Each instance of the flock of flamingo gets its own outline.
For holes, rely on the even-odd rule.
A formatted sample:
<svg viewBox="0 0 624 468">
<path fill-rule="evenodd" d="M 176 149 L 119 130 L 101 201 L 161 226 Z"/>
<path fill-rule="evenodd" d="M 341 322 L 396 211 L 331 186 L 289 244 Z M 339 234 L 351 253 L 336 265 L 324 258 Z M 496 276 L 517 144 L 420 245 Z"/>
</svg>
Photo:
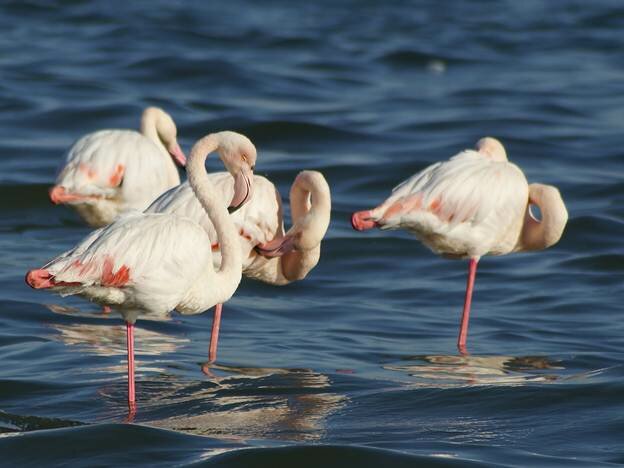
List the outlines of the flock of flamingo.
<svg viewBox="0 0 624 468">
<path fill-rule="evenodd" d="M 197 314 L 215 306 L 209 350 L 209 363 L 216 359 L 222 304 L 232 297 L 243 275 L 280 286 L 304 278 L 319 263 L 321 244 L 330 223 L 331 200 L 329 184 L 320 172 L 308 170 L 300 171 L 290 190 L 291 227 L 285 232 L 281 197 L 275 186 L 267 179 L 253 174 L 257 156 L 253 143 L 243 135 L 228 130 L 207 135 L 195 143 L 187 160 L 177 141 L 177 130 L 172 118 L 160 108 L 149 107 L 143 112 L 140 132 L 128 130 L 103 130 L 84 136 L 73 145 L 49 194 L 52 203 L 70 205 L 94 230 L 77 245 L 40 268 L 27 271 L 26 283 L 34 289 L 49 289 L 62 295 L 79 295 L 120 313 L 127 326 L 128 403 L 135 409 L 134 323 L 140 314 L 162 316 L 175 310 L 182 314 Z M 556 187 L 528 183 L 519 167 L 509 162 L 501 142 L 489 136 L 478 141 L 475 150 L 464 150 L 447 161 L 432 164 L 397 186 L 386 200 L 373 209 L 353 213 L 351 221 L 354 230 L 405 228 L 434 252 L 450 258 L 469 258 L 469 272 L 458 341 L 459 352 L 465 352 L 471 302 L 477 264 L 481 256 L 545 249 L 559 241 L 567 221 L 567 210 Z M 208 174 L 205 167 L 206 156 L 216 151 L 228 172 Z M 187 168 L 188 181 L 181 184 L 176 165 Z M 539 218 L 531 210 L 533 204 L 539 208 Z"/>
</svg>

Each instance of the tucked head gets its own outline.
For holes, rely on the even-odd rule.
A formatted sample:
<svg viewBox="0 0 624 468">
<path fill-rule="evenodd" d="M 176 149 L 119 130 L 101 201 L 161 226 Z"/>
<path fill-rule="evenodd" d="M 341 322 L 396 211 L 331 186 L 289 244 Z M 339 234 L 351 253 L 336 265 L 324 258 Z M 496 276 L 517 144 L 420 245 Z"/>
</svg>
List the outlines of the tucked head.
<svg viewBox="0 0 624 468">
<path fill-rule="evenodd" d="M 504 162 L 502 161 L 507 161 L 507 157 L 506 152 L 503 146 L 500 141 L 494 138 L 490 137 L 484 137 L 477 142 L 476 147 L 477 151 L 495 161 Z"/>
<path fill-rule="evenodd" d="M 255 167 L 257 155 L 255 146 L 246 136 L 232 131 L 223 131 L 215 134 L 219 141 L 218 152 L 220 157 L 226 168 L 234 178 L 234 195 L 228 208 L 230 212 L 236 211 L 250 199 L 253 193 L 253 171 Z"/>
<path fill-rule="evenodd" d="M 155 131 L 157 137 L 169 153 L 176 164 L 183 168 L 186 164 L 186 158 L 177 141 L 177 128 L 171 116 L 162 109 L 155 107 L 149 107 L 144 110 L 141 121 L 141 130 L 143 134 L 148 134 Z"/>
</svg>

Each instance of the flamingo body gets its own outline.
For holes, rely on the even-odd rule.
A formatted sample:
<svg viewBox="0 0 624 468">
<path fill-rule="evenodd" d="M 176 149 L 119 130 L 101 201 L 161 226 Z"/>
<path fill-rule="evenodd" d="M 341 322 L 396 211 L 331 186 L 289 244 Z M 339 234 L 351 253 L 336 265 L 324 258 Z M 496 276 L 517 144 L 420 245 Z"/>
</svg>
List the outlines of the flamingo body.
<svg viewBox="0 0 624 468">
<path fill-rule="evenodd" d="M 514 250 L 519 237 L 528 200 L 528 182 L 520 169 L 510 162 L 493 160 L 475 151 L 466 150 L 447 161 L 431 165 L 402 183 L 394 189 L 390 197 L 369 215 L 380 229 L 404 229 L 413 234 L 434 252 L 448 257 L 465 258 L 505 254 Z M 354 223 L 356 229 L 359 219 L 356 215 Z"/>
<path fill-rule="evenodd" d="M 230 215 L 239 235 L 238 239 L 240 244 L 243 271 L 248 272 L 258 268 L 259 263 L 263 264 L 270 260 L 257 253 L 254 249 L 256 245 L 265 243 L 284 233 L 282 215 L 282 203 L 280 195 L 274 185 L 263 176 L 254 175 L 254 193 L 252 199 Z M 164 193 L 149 206 L 145 213 L 169 213 L 188 217 L 197 220 L 202 225 L 209 236 L 213 252 L 213 263 L 216 268 L 221 264 L 221 251 L 213 224 L 202 208 L 189 185 L 186 181 Z M 224 200 L 232 199 L 234 192 L 234 182 L 229 173 L 225 172 L 207 174 L 209 179 Z"/>
<path fill-rule="evenodd" d="M 149 107 L 144 113 L 142 124 L 142 133 L 131 130 L 103 130 L 88 134 L 78 140 L 69 151 L 56 179 L 56 185 L 50 189 L 50 200 L 56 204 L 66 204 L 74 208 L 89 225 L 99 227 L 111 223 L 119 214 L 132 210 L 142 211 L 161 193 L 181 183 L 175 162 L 181 165 L 185 165 L 185 158 L 175 139 L 176 130 L 173 121 L 163 110 Z"/>
<path fill-rule="evenodd" d="M 434 164 L 419 172 L 396 187 L 389 198 L 374 209 L 353 213 L 351 220 L 355 230 L 364 230 L 376 227 L 383 229 L 404 229 L 413 234 L 434 252 L 450 258 L 470 258 L 468 278 L 458 341 L 459 350 L 465 353 L 470 310 L 478 260 L 485 255 L 504 255 L 512 252 L 539 250 L 555 244 L 560 238 L 568 218 L 567 211 L 558 190 L 554 187 L 538 184 L 529 185 L 522 171 L 508 160 L 504 148 L 498 140 L 487 137 L 478 141 L 476 150 L 465 150 L 447 161 Z M 542 219 L 538 221 L 531 212 L 532 203 L 540 208 Z"/>
<path fill-rule="evenodd" d="M 87 237 L 73 249 L 56 258 L 41 269 L 50 277 L 43 282 L 37 281 L 30 271 L 28 281 L 33 288 L 48 288 L 62 295 L 78 294 L 96 302 L 112 306 L 121 312 L 127 322 L 135 322 L 137 313 L 153 315 L 164 315 L 175 309 L 182 313 L 198 313 L 218 303 L 202 303 L 201 289 L 209 288 L 214 281 L 214 272 L 209 238 L 200 225 L 192 219 L 181 216 L 161 214 L 145 214 L 136 212 L 124 215 L 110 225 L 95 232 Z"/>
<path fill-rule="evenodd" d="M 330 212 L 329 187 L 321 173 L 314 171 L 302 171 L 295 180 L 291 189 L 291 206 L 293 226 L 289 232 L 293 231 L 293 236 L 298 238 L 287 248 L 288 252 L 280 252 L 276 255 L 265 255 L 260 248 L 278 240 L 288 238 L 284 228 L 283 204 L 280 195 L 274 184 L 264 177 L 254 175 L 254 195 L 246 204 L 230 215 L 232 220 L 238 231 L 241 250 L 243 275 L 271 284 L 281 285 L 304 278 L 308 272 L 316 266 L 320 257 L 320 243 L 328 228 Z M 173 213 L 197 219 L 209 234 L 213 249 L 213 261 L 215 268 L 221 264 L 220 248 L 216 240 L 216 234 L 210 219 L 203 212 L 188 183 L 184 183 L 161 195 L 145 212 L 152 213 Z M 220 192 L 225 200 L 231 199 L 234 188 L 233 178 L 222 172 L 207 175 L 216 188 Z M 283 266 L 284 260 L 288 261 L 293 255 L 298 257 L 298 271 L 284 271 Z M 313 210 L 315 203 L 317 208 Z"/>
<path fill-rule="evenodd" d="M 218 270 L 213 268 L 210 238 L 200 223 L 191 218 L 171 213 L 161 214 L 132 212 L 120 217 L 109 225 L 93 232 L 74 248 L 62 254 L 41 268 L 29 271 L 26 276 L 26 282 L 35 289 L 50 289 L 63 295 L 77 294 L 120 311 L 127 323 L 128 345 L 128 399 L 132 412 L 135 404 L 133 342 L 134 323 L 139 314 L 154 315 L 165 315 L 175 308 L 182 314 L 196 314 L 229 299 L 235 291 L 241 279 L 241 261 L 237 238 L 237 233 L 226 209 L 226 201 L 221 199 L 207 177 L 204 164 L 207 155 L 216 149 L 239 186 L 244 187 L 244 194 L 237 198 L 243 203 L 253 194 L 253 173 L 251 168 L 255 162 L 255 149 L 246 137 L 232 132 L 221 132 L 206 136 L 197 142 L 191 152 L 188 169 L 190 185 L 206 216 L 212 220 L 223 254 L 222 262 Z"/>
<path fill-rule="evenodd" d="M 283 207 L 280 195 L 275 186 L 263 176 L 254 176 L 254 195 L 243 207 L 230 215 L 239 235 L 243 275 L 269 284 L 282 285 L 304 278 L 317 264 L 320 258 L 321 242 L 329 226 L 331 206 L 329 186 L 321 173 L 316 171 L 301 171 L 292 184 L 290 195 L 292 226 L 288 232 L 284 231 Z M 201 212 L 201 207 L 193 196 L 188 184 L 183 184 L 161 195 L 146 212 L 175 213 L 199 219 L 211 239 L 214 264 L 217 268 L 221 261 L 220 248 L 210 219 Z M 230 198 L 234 190 L 234 180 L 225 173 L 209 174 L 210 181 L 219 189 L 226 200 Z M 221 316 L 221 305 L 215 309 L 209 351 L 209 362 L 215 361 Z"/>
</svg>

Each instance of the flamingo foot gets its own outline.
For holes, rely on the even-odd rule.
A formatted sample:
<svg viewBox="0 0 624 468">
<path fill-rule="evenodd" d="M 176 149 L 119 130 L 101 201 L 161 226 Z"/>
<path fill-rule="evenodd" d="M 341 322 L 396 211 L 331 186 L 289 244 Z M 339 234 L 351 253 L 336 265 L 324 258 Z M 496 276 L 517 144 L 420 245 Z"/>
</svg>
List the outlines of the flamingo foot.
<svg viewBox="0 0 624 468">
<path fill-rule="evenodd" d="M 135 402 L 130 403 L 129 401 L 128 406 L 128 412 L 127 416 L 125 420 L 126 423 L 133 423 L 137 412 L 137 407 Z"/>
<path fill-rule="evenodd" d="M 372 210 L 366 210 L 353 213 L 351 218 L 351 222 L 353 229 L 360 231 L 371 229 L 380 225 L 377 222 L 371 219 L 372 215 Z"/>
<path fill-rule="evenodd" d="M 206 362 L 201 365 L 201 369 L 202 373 L 206 375 L 207 377 L 215 379 L 217 378 L 215 374 L 214 374 L 211 369 L 212 365 L 212 361 L 207 361 L 209 362 Z"/>
</svg>

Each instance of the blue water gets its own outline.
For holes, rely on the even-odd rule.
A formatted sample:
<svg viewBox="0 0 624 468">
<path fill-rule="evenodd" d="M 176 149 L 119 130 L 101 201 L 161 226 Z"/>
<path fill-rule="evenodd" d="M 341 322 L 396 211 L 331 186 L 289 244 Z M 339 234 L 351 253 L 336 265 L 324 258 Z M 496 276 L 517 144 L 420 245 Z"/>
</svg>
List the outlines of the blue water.
<svg viewBox="0 0 624 468">
<path fill-rule="evenodd" d="M 424 1 L 208 2 L 103 2 L 3 1 L 0 21 L 0 337 L 0 464 L 95 466 L 418 466 L 595 466 L 624 463 L 624 289 L 624 78 L 624 5 L 619 1 Z M 167 321 L 140 320 L 136 331 L 138 412 L 133 424 L 126 423 L 125 332 L 120 317 L 102 315 L 94 304 L 28 289 L 23 274 L 79 241 L 89 230 L 70 209 L 51 206 L 46 195 L 62 155 L 80 135 L 102 128 L 136 128 L 143 107 L 160 105 L 175 117 L 184 150 L 206 133 L 227 128 L 245 133 L 259 150 L 257 172 L 275 181 L 284 197 L 300 168 L 322 170 L 332 187 L 333 214 L 320 263 L 305 281 L 278 288 L 245 279 L 234 298 L 225 305 L 218 360 L 211 377 L 204 374 L 211 315 L 173 316 Z M 356 233 L 349 226 L 349 213 L 375 205 L 401 180 L 435 161 L 445 159 L 487 135 L 499 137 L 530 180 L 559 186 L 571 217 L 560 244 L 544 252 L 483 259 L 479 266 L 467 356 L 458 356 L 455 344 L 467 264 L 439 258 L 403 232 Z M 209 170 L 220 169 L 216 157 Z"/>
</svg>

